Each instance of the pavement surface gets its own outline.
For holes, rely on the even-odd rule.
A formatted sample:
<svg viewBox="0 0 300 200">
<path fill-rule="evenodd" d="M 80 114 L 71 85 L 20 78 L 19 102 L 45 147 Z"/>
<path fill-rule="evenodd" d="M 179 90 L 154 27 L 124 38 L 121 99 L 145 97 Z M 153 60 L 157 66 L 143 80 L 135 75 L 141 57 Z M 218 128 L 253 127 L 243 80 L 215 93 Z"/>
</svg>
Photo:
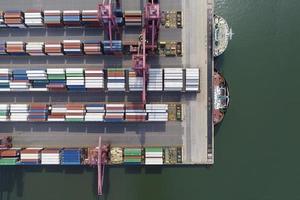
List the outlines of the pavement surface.
<svg viewBox="0 0 300 200">
<path fill-rule="evenodd" d="M 199 94 L 163 93 L 155 92 L 148 95 L 149 102 L 182 102 L 185 107 L 184 111 L 185 115 L 183 122 L 153 123 L 101 123 L 17 123 L 12 122 L 0 123 L 0 132 L 14 134 L 14 145 L 19 146 L 70 147 L 96 146 L 98 137 L 102 135 L 102 141 L 115 145 L 127 146 L 147 145 L 164 146 L 183 145 L 183 161 L 187 164 L 208 164 L 212 163 L 208 158 L 208 139 L 211 123 L 208 112 L 209 104 L 209 85 L 207 81 L 209 72 L 207 62 L 212 62 L 208 54 L 208 43 L 207 39 L 209 32 L 207 28 L 208 20 L 208 10 L 212 4 L 211 0 L 161 0 L 161 10 L 183 10 L 184 18 L 183 29 L 169 29 L 161 28 L 160 35 L 160 40 L 172 40 L 183 41 L 183 57 L 165 57 L 153 56 L 148 59 L 148 63 L 154 68 L 167 67 L 195 67 L 200 68 L 200 87 L 201 91 Z M 102 56 L 60 57 L 31 57 L 27 56 L 15 57 L 4 56 L 0 60 L 0 67 L 19 68 L 40 68 L 55 67 L 59 68 L 74 67 L 104 68 L 110 66 L 116 66 L 131 67 L 131 56 L 122 57 Z M 110 93 L 100 92 L 96 94 L 92 92 L 81 93 L 39 92 L 5 92 L 0 94 L 0 103 L 19 103 L 42 102 L 48 103 L 67 102 L 140 102 L 140 93 Z M 103 40 L 104 34 L 102 30 L 90 28 L 53 28 L 49 29 L 4 29 L 0 31 L 0 40 L 7 41 L 61 41 L 65 39 L 96 40 Z M 96 9 L 99 1 L 95 0 L 84 1 L 80 0 L 9 0 L 2 0 L 0 4 L 1 10 L 18 9 L 25 10 L 31 8 L 68 10 L 75 9 Z M 137 0 L 122 0 L 122 10 L 129 10 L 142 9 L 145 1 Z M 123 39 L 136 39 L 139 33 L 139 29 L 129 28 L 123 31 Z"/>
</svg>

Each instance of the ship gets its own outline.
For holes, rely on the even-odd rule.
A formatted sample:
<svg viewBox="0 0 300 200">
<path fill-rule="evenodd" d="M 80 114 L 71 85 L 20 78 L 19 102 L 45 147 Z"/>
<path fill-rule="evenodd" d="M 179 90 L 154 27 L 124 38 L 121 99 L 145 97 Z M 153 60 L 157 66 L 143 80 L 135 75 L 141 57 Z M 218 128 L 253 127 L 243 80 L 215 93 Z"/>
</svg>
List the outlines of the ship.
<svg viewBox="0 0 300 200">
<path fill-rule="evenodd" d="M 214 15 L 214 57 L 221 56 L 219 55 L 223 54 L 227 47 L 229 42 L 232 38 L 233 34 L 232 30 L 225 19 L 217 15 Z"/>
<path fill-rule="evenodd" d="M 214 125 L 216 125 L 220 123 L 223 119 L 226 112 L 228 108 L 230 99 L 229 96 L 229 90 L 228 85 L 224 77 L 218 71 L 214 71 L 214 96 L 213 118 Z"/>
</svg>

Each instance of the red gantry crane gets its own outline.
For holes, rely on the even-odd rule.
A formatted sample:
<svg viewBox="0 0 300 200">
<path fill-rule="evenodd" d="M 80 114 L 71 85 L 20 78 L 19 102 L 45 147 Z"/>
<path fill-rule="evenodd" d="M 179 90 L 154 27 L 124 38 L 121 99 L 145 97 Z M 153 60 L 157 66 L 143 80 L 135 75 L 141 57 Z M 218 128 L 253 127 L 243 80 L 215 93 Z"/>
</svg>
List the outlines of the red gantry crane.
<svg viewBox="0 0 300 200">
<path fill-rule="evenodd" d="M 159 31 L 161 15 L 160 11 L 160 7 L 159 3 L 154 3 L 154 0 L 149 0 L 147 4 L 145 5 L 144 10 L 144 28 L 146 31 L 146 47 L 147 49 L 151 49 L 152 53 L 157 47 L 157 46 Z"/>
<path fill-rule="evenodd" d="M 111 48 L 112 48 L 113 33 L 114 34 L 119 31 L 118 25 L 116 21 L 116 17 L 114 13 L 113 6 L 113 5 L 111 2 L 111 0 L 103 0 L 102 4 L 99 4 L 98 7 L 98 17 L 103 26 L 104 30 L 105 33 L 108 34 L 108 38 L 110 42 Z M 116 8 L 120 8 L 120 4 L 119 0 L 116 0 Z"/>
<path fill-rule="evenodd" d="M 160 14 L 160 7 L 158 3 L 154 3 L 154 0 L 149 0 L 149 2 L 145 5 L 144 10 L 144 24 L 142 32 L 140 36 L 139 48 L 137 54 L 132 55 L 133 68 L 139 76 L 143 77 L 143 81 L 142 102 L 145 104 L 147 100 L 147 86 L 149 66 L 146 62 L 146 54 L 155 52 L 157 48 L 158 39 L 160 22 L 161 15 Z M 113 7 L 110 0 L 109 0 L 108 4 L 105 0 L 103 0 L 103 4 L 99 4 L 99 20 L 103 23 L 104 29 L 108 35 L 112 49 L 113 31 L 119 32 L 118 26 L 116 22 L 116 17 L 113 12 Z M 107 158 L 108 146 L 102 145 L 101 142 L 101 137 L 99 137 L 99 145 L 97 149 L 98 182 L 98 194 L 102 196 L 103 190 L 102 191 L 103 184 L 105 163 L 107 162 Z M 118 0 L 117 1 L 117 8 L 120 8 L 120 4 Z"/>
<path fill-rule="evenodd" d="M 137 75 L 142 76 L 143 78 L 142 104 L 145 104 L 147 100 L 147 86 L 149 70 L 149 66 L 146 62 L 146 53 L 154 53 L 157 48 L 158 39 L 160 22 L 161 15 L 160 14 L 160 7 L 158 3 L 154 3 L 154 1 L 152 0 L 145 5 L 144 10 L 144 25 L 141 36 L 140 37 L 140 45 L 138 49 L 138 53 L 133 55 L 132 57 L 133 65 L 133 69 L 136 71 Z"/>
</svg>

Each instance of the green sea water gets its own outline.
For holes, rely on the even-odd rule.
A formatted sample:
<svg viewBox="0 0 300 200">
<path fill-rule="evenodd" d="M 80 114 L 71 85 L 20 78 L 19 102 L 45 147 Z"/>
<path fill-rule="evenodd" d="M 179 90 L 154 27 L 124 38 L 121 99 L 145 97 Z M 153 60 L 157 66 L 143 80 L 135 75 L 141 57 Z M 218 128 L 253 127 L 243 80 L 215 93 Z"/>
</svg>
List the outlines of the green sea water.
<svg viewBox="0 0 300 200">
<path fill-rule="evenodd" d="M 299 153 L 300 133 L 298 124 L 300 100 L 300 63 L 299 49 L 300 45 L 300 0 L 216 0 L 216 13 L 227 19 L 235 34 L 225 54 L 216 61 L 217 66 L 221 68 L 230 86 L 231 99 L 230 108 L 223 122 L 217 129 L 215 140 L 215 165 L 209 169 L 204 167 L 176 167 L 138 169 L 108 168 L 105 175 L 105 195 L 99 199 L 114 200 L 257 200 L 295 200 L 300 199 L 300 160 Z M 0 168 L 0 200 L 91 200 L 98 199 L 96 195 L 96 169 L 91 169 L 78 167 L 72 168 L 28 168 L 16 169 L 12 167 Z"/>
</svg>

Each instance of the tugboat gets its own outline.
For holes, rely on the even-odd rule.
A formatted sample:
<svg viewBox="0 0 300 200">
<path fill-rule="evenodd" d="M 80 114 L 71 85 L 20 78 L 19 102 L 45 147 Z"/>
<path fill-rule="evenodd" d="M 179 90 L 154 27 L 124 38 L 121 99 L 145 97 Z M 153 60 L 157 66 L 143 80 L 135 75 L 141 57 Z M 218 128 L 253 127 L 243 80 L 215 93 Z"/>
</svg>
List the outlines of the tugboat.
<svg viewBox="0 0 300 200">
<path fill-rule="evenodd" d="M 216 125 L 220 123 L 223 119 L 229 105 L 229 91 L 227 83 L 223 76 L 218 72 L 216 71 L 214 71 L 213 83 L 214 85 L 214 102 L 213 115 L 213 119 L 214 125 Z"/>
<path fill-rule="evenodd" d="M 223 18 L 217 15 L 214 15 L 214 53 L 214 57 L 216 57 L 222 54 L 226 49 L 230 40 L 232 39 L 233 33 L 231 28 L 229 28 L 229 26 L 226 20 Z"/>
</svg>

